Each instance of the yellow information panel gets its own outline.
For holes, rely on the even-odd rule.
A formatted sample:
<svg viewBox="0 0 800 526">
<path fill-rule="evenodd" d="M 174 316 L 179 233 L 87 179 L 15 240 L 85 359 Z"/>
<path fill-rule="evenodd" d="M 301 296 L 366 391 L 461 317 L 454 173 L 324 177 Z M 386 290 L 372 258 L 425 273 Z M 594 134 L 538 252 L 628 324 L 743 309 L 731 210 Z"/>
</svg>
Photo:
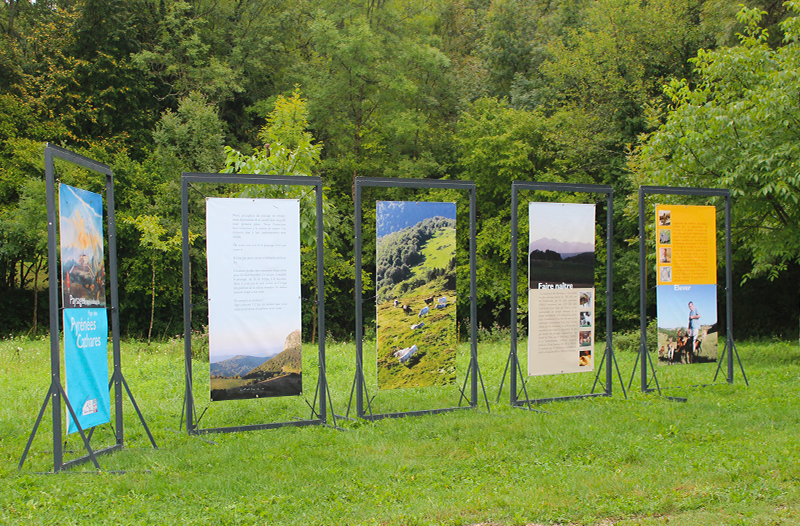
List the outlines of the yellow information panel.
<svg viewBox="0 0 800 526">
<path fill-rule="evenodd" d="M 702 206 L 658 205 L 656 209 L 656 233 L 658 266 L 657 287 L 658 362 L 663 365 L 686 364 L 716 362 L 719 330 L 717 313 L 716 258 L 716 208 L 712 206 Z"/>
<path fill-rule="evenodd" d="M 686 284 L 716 284 L 717 269 L 716 260 L 716 207 L 710 206 L 656 205 L 656 233 L 658 264 L 657 285 Z"/>
</svg>

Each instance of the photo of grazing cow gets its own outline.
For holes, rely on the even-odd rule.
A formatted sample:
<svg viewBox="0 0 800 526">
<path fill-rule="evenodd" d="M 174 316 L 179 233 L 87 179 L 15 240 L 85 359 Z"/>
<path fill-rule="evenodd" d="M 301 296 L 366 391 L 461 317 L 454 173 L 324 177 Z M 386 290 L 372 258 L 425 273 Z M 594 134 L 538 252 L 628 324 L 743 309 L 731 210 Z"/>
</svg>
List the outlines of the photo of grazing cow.
<svg viewBox="0 0 800 526">
<path fill-rule="evenodd" d="M 401 306 L 402 309 L 405 314 L 408 315 L 412 314 L 413 310 L 412 309 L 409 305 L 405 305 L 405 304 Z"/>
<path fill-rule="evenodd" d="M 424 322 L 420 322 L 417 324 L 411 325 L 411 329 L 414 330 L 420 329 L 425 326 L 425 324 Z"/>
<path fill-rule="evenodd" d="M 427 307 L 422 308 L 419 313 L 418 316 L 420 318 L 429 313 L 430 309 L 430 308 L 426 306 Z"/>
<path fill-rule="evenodd" d="M 424 299 L 424 301 L 427 305 L 431 305 L 433 302 L 435 298 L 433 295 L 429 297 Z"/>
<path fill-rule="evenodd" d="M 393 356 L 397 357 L 400 363 L 406 364 L 409 360 L 418 350 L 416 343 L 410 347 L 402 349 L 399 349 L 393 352 Z"/>
</svg>

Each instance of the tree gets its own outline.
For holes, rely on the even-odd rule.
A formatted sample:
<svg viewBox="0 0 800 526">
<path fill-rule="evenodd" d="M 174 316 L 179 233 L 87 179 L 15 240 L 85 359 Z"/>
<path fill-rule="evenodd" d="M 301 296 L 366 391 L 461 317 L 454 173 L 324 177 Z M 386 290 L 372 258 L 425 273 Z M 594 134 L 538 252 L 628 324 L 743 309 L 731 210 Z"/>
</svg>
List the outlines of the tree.
<svg viewBox="0 0 800 526">
<path fill-rule="evenodd" d="M 322 147 L 320 143 L 313 144 L 313 135 L 306 130 L 308 113 L 307 101 L 300 96 L 300 92 L 297 87 L 290 98 L 279 96 L 276 101 L 274 109 L 267 118 L 267 123 L 258 136 L 264 143 L 263 148 L 255 148 L 253 154 L 247 155 L 228 146 L 224 148 L 226 159 L 222 173 L 234 173 L 272 175 L 312 176 L 315 166 L 319 164 Z M 305 187 L 286 185 L 244 185 L 238 197 L 279 198 L 292 198 L 299 199 L 301 203 L 301 240 L 306 243 L 314 243 L 316 239 L 315 221 L 316 213 L 316 197 Z M 327 199 L 323 194 L 323 214 L 332 211 Z"/>
<path fill-rule="evenodd" d="M 315 53 L 303 71 L 304 85 L 309 94 L 311 122 L 316 134 L 327 143 L 324 164 L 329 183 L 336 196 L 352 195 L 355 176 L 392 176 L 442 178 L 445 174 L 452 150 L 450 141 L 455 101 L 448 92 L 447 71 L 450 61 L 435 45 L 427 20 L 428 8 L 426 4 L 395 2 L 349 3 L 316 13 L 311 33 Z M 343 198 L 338 204 L 343 207 L 346 203 Z"/>
<path fill-rule="evenodd" d="M 156 261 L 157 257 L 179 252 L 182 246 L 182 235 L 180 230 L 170 237 L 166 237 L 167 231 L 161 224 L 160 220 L 157 216 L 149 215 L 140 215 L 135 218 L 129 217 L 122 217 L 124 223 L 132 225 L 141 233 L 140 245 L 150 253 L 152 273 L 151 290 L 151 312 L 147 338 L 148 346 L 150 342 L 154 319 L 156 290 Z M 189 232 L 189 242 L 191 245 L 198 235 Z"/>
<path fill-rule="evenodd" d="M 308 108 L 306 99 L 302 98 L 299 88 L 295 87 L 291 97 L 278 96 L 273 111 L 266 117 L 267 123 L 258 135 L 264 147 L 257 147 L 250 156 L 225 145 L 226 159 L 223 173 L 233 173 L 298 176 L 312 176 L 320 162 L 322 144 L 315 142 L 312 134 L 307 131 Z M 316 298 L 316 247 L 318 242 L 323 243 L 326 295 L 329 299 L 336 298 L 336 304 L 344 305 L 352 302 L 347 293 L 352 293 L 352 283 L 355 271 L 353 260 L 342 256 L 341 239 L 330 235 L 331 232 L 342 232 L 336 210 L 323 192 L 323 213 L 325 236 L 323 240 L 317 240 L 316 194 L 307 187 L 288 185 L 244 185 L 238 196 L 243 197 L 299 199 L 300 204 L 301 262 L 301 280 L 305 297 Z M 316 339 L 317 311 L 316 301 L 304 305 L 304 317 L 311 325 L 311 340 Z M 338 313 L 329 313 L 328 316 L 342 318 Z"/>
<path fill-rule="evenodd" d="M 542 134 L 542 120 L 540 115 L 529 111 L 510 108 L 506 101 L 493 98 L 481 98 L 474 102 L 461 117 L 455 137 L 459 148 L 459 161 L 463 169 L 462 177 L 476 182 L 482 215 L 491 217 L 500 214 L 510 217 L 508 211 L 509 199 L 508 190 L 513 180 L 535 180 L 548 169 L 552 159 L 546 147 Z"/>
<path fill-rule="evenodd" d="M 199 92 L 192 92 L 180 100 L 177 112 L 167 110 L 159 121 L 153 134 L 156 146 L 156 154 L 167 174 L 177 177 L 182 171 L 197 172 L 216 172 L 221 164 L 223 152 L 223 124 L 217 113 L 216 107 Z"/>
<path fill-rule="evenodd" d="M 156 23 L 152 18 L 152 7 L 147 0 L 82 0 L 74 7 L 77 17 L 71 32 L 74 37 L 67 51 L 76 60 L 72 73 L 74 80 L 67 87 L 67 93 L 74 101 L 75 106 L 82 109 L 71 124 L 74 134 L 81 138 L 117 138 L 140 154 L 144 146 L 150 146 L 152 139 L 151 130 L 163 108 L 157 89 L 142 70 L 133 64 L 131 55 L 140 51 L 143 44 L 154 37 Z"/>
<path fill-rule="evenodd" d="M 701 50 L 693 60 L 699 79 L 696 87 L 685 80 L 673 80 L 665 90 L 672 103 L 665 122 L 654 132 L 642 138 L 642 143 L 631 159 L 633 184 L 729 188 L 735 201 L 735 239 L 749 252 L 753 267 L 747 277 L 767 274 L 773 279 L 793 261 L 800 262 L 800 128 L 800 19 L 793 17 L 781 22 L 784 46 L 774 49 L 768 45 L 768 32 L 758 26 L 764 12 L 743 8 L 737 16 L 747 29 L 740 36 L 740 46 L 712 51 Z M 800 3 L 789 2 L 793 13 L 800 13 Z"/>
<path fill-rule="evenodd" d="M 178 100 L 186 97 L 193 92 L 199 92 L 215 103 L 231 98 L 233 94 L 242 91 L 241 77 L 229 64 L 226 56 L 214 52 L 209 42 L 211 34 L 204 30 L 210 19 L 221 14 L 216 11 L 216 6 L 202 6 L 200 2 L 175 1 L 168 3 L 161 1 L 158 36 L 143 49 L 132 56 L 134 64 L 151 75 L 168 88 L 168 97 Z"/>
<path fill-rule="evenodd" d="M 625 146 L 634 142 L 638 134 L 647 131 L 646 109 L 662 96 L 660 87 L 665 77 L 689 76 L 685 63 L 707 40 L 699 29 L 696 13 L 699 1 L 679 2 L 664 0 L 641 2 L 634 0 L 597 0 L 581 10 L 582 24 L 565 29 L 562 34 L 547 43 L 544 51 L 546 56 L 527 86 L 519 85 L 513 94 L 514 106 L 539 110 L 547 117 L 545 134 L 561 160 L 554 168 L 568 181 L 609 184 L 616 183 L 625 169 Z"/>
<path fill-rule="evenodd" d="M 35 335 L 38 327 L 38 299 L 39 275 L 47 260 L 47 213 L 45 203 L 41 198 L 45 191 L 45 182 L 35 179 L 29 179 L 21 191 L 21 197 L 17 207 L 4 211 L 0 211 L 0 260 L 10 264 L 10 278 L 19 284 L 19 289 L 24 289 L 30 283 L 33 293 L 33 307 L 31 333 Z M 0 283 L 0 289 L 5 288 L 6 283 Z M 20 268 L 16 272 L 17 262 Z"/>
</svg>

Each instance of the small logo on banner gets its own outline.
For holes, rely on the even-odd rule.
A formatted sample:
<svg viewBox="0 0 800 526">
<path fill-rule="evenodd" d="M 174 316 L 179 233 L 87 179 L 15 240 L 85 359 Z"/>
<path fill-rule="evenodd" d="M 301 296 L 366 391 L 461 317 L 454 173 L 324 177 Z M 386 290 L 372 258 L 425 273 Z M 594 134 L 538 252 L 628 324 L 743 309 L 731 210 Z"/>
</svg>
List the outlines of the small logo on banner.
<svg viewBox="0 0 800 526">
<path fill-rule="evenodd" d="M 82 411 L 82 416 L 93 414 L 98 412 L 98 403 L 96 398 L 92 399 L 86 401 L 83 406 Z"/>
</svg>

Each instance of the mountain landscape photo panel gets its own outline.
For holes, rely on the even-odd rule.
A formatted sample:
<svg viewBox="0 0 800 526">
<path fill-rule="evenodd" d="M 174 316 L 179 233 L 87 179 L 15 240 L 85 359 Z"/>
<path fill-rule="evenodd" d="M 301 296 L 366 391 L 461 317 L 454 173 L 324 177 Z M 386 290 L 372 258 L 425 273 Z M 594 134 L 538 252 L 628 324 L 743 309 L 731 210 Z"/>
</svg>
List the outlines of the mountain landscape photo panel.
<svg viewBox="0 0 800 526">
<path fill-rule="evenodd" d="M 454 383 L 456 376 L 455 358 L 456 340 L 456 209 L 455 203 L 382 201 L 377 203 L 376 283 L 378 292 L 377 303 L 377 380 L 379 389 L 440 386 Z"/>
</svg>

